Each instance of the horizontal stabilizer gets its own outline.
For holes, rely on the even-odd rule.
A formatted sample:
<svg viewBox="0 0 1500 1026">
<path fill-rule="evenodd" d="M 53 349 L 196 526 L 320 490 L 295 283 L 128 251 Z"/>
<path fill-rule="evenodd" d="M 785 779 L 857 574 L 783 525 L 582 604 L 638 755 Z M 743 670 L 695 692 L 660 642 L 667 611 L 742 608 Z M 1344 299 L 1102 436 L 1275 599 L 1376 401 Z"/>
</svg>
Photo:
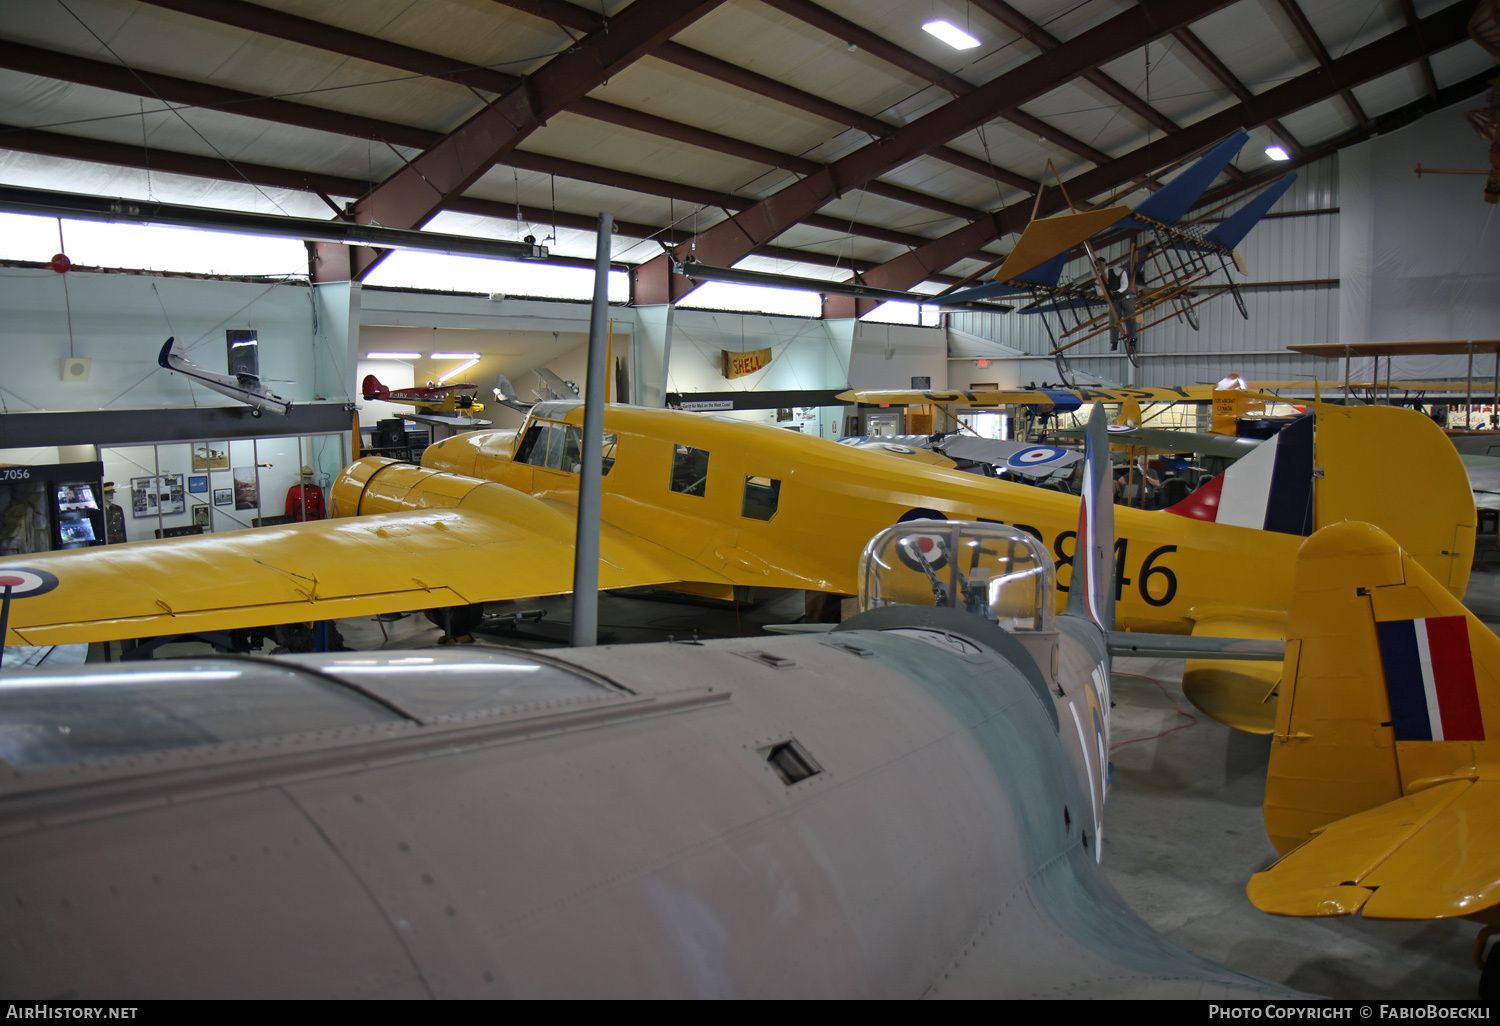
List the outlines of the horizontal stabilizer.
<svg viewBox="0 0 1500 1026">
<path fill-rule="evenodd" d="M 1218 144 L 1185 171 L 1136 207 L 1134 213 L 1170 226 L 1177 224 L 1224 168 L 1237 154 L 1249 137 L 1245 131 L 1239 130 Z M 1147 227 L 1147 223 L 1133 216 L 1121 222 L 1128 227 Z"/>
<path fill-rule="evenodd" d="M 1203 658 L 1249 660 L 1282 660 L 1284 656 L 1284 643 L 1279 640 L 1264 640 L 1228 637 L 1194 636 L 1137 632 L 1112 631 L 1108 639 L 1109 652 L 1113 655 L 1159 658 Z"/>
<path fill-rule="evenodd" d="M 1263 911 L 1282 915 L 1313 916 L 1349 915 L 1360 911 L 1366 918 L 1423 919 L 1466 916 L 1500 903 L 1500 782 L 1451 780 L 1330 824 L 1265 871 L 1254 875 L 1246 889 L 1251 902 Z"/>
<path fill-rule="evenodd" d="M 1227 726 L 1249 733 L 1269 734 L 1274 730 L 1277 705 L 1274 695 L 1283 672 L 1283 662 L 1230 660 L 1216 652 L 1193 657 L 1184 665 L 1182 691 L 1197 708 Z M 1253 612 L 1205 611 L 1193 623 L 1193 638 L 1213 642 L 1243 640 L 1280 646 L 1284 644 L 1285 622 L 1269 612 L 1257 615 Z"/>
<path fill-rule="evenodd" d="M 1107 305 L 1101 296 L 1059 296 L 1024 308 L 1019 312 L 1025 314 L 1042 314 L 1065 310 L 1080 310 L 1087 313 Z"/>
<path fill-rule="evenodd" d="M 1123 205 L 1036 219 L 1027 225 L 1014 248 L 995 275 L 995 282 L 1020 281 L 1052 285 L 1057 283 L 1067 253 L 1091 237 L 1130 215 L 1130 209 Z"/>
<path fill-rule="evenodd" d="M 1205 241 L 1233 250 L 1248 234 L 1297 179 L 1297 174 L 1288 174 L 1270 185 L 1252 198 L 1250 202 L 1217 226 L 1205 236 Z"/>
</svg>

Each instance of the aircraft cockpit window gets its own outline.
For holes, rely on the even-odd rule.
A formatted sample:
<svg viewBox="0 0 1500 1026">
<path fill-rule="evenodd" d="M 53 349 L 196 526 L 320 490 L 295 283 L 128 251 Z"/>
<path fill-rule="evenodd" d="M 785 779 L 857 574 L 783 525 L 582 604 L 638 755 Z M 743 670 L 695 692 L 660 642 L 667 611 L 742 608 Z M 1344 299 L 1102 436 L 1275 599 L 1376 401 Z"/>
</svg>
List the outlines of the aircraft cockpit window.
<svg viewBox="0 0 1500 1026">
<path fill-rule="evenodd" d="M 777 511 L 779 500 L 780 480 L 762 476 L 746 476 L 742 510 L 742 517 L 766 521 L 770 521 Z"/>
<path fill-rule="evenodd" d="M 300 670 L 232 660 L 184 660 L 169 664 L 123 665 L 109 671 L 41 670 L 0 685 L 0 760 L 21 770 L 225 742 L 244 741 L 321 730 L 408 721 L 392 708 L 334 682 L 319 679 Z"/>
<path fill-rule="evenodd" d="M 680 444 L 675 444 L 670 484 L 671 491 L 698 496 L 705 496 L 709 456 L 707 451 Z"/>
<path fill-rule="evenodd" d="M 1051 554 L 1031 534 L 1007 524 L 915 519 L 886 529 L 871 539 L 860 559 L 860 609 L 868 609 L 889 604 L 937 605 L 963 609 L 1012 630 L 1051 630 L 1054 616 L 1055 576 Z"/>
<path fill-rule="evenodd" d="M 535 420 L 527 429 L 516 451 L 515 462 L 571 473 L 579 473 L 582 459 L 582 431 L 579 427 L 551 421 Z M 602 474 L 607 475 L 613 466 L 616 434 L 606 432 L 603 436 Z"/>
</svg>

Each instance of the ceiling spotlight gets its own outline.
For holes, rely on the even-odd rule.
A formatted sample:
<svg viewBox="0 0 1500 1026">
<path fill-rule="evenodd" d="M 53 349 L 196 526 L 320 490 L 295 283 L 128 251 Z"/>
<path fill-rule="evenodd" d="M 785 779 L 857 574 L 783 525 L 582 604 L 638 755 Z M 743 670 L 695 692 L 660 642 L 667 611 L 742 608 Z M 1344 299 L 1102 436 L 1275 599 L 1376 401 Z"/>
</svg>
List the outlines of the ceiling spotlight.
<svg viewBox="0 0 1500 1026">
<path fill-rule="evenodd" d="M 1272 144 L 1265 149 L 1266 155 L 1275 161 L 1285 161 L 1291 158 L 1284 148 L 1276 144 Z"/>
<path fill-rule="evenodd" d="M 935 20 L 922 24 L 924 30 L 956 49 L 968 49 L 981 45 L 981 40 L 945 20 Z"/>
</svg>

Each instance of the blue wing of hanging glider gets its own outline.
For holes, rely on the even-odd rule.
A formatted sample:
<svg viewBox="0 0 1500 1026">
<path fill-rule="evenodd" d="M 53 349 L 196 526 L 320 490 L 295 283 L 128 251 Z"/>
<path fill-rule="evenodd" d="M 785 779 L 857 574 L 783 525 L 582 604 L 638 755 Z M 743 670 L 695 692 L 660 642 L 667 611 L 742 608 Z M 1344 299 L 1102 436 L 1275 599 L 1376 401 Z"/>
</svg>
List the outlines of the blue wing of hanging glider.
<svg viewBox="0 0 1500 1026">
<path fill-rule="evenodd" d="M 941 301 L 945 304 L 957 304 L 975 300 L 984 300 L 1030 293 L 1038 286 L 1051 289 L 1057 286 L 1068 255 L 1066 251 L 1005 282 L 992 282 L 943 296 Z"/>
<path fill-rule="evenodd" d="M 1103 298 L 1095 296 L 1058 296 L 1023 308 L 1019 312 L 1025 314 L 1041 314 L 1067 310 L 1081 310 L 1089 312 L 1106 305 Z"/>
<path fill-rule="evenodd" d="M 1053 287 L 1057 286 L 1064 266 L 1068 257 L 1068 251 L 1057 255 L 1029 270 L 1015 276 L 1011 281 L 1017 284 L 1026 284 Z"/>
<path fill-rule="evenodd" d="M 1259 221 L 1289 188 L 1297 178 L 1297 174 L 1288 174 L 1264 189 L 1236 213 L 1222 222 L 1206 235 L 1204 241 L 1216 244 L 1227 249 L 1233 249 L 1243 240 Z"/>
<path fill-rule="evenodd" d="M 958 291 L 939 297 L 939 301 L 944 305 L 955 305 L 977 300 L 989 300 L 1027 293 L 1029 289 L 1008 283 L 990 282 L 972 288 Z"/>
<path fill-rule="evenodd" d="M 1223 169 L 1237 154 L 1249 137 L 1245 130 L 1239 130 L 1217 145 L 1185 171 L 1136 207 L 1133 212 L 1167 225 L 1176 225 Z M 1134 215 L 1120 222 L 1121 226 L 1143 228 L 1149 226 Z"/>
</svg>

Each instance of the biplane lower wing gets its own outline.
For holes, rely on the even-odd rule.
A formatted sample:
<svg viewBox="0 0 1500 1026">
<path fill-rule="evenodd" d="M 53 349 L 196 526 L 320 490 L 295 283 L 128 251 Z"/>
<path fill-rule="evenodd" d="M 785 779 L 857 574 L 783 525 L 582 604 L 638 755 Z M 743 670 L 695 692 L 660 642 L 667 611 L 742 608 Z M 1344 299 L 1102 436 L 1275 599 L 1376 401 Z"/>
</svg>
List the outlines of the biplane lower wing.
<svg viewBox="0 0 1500 1026">
<path fill-rule="evenodd" d="M 966 405 L 1022 405 L 1066 412 L 1094 402 L 1118 403 L 1133 399 L 1143 403 L 1198 402 L 1212 400 L 1214 390 L 1212 386 L 1189 386 L 1185 387 L 1150 387 L 1115 389 L 1078 388 L 995 390 L 883 390 L 877 391 L 851 390 L 839 394 L 836 398 L 843 402 L 877 405 L 961 404 Z"/>
<path fill-rule="evenodd" d="M 0 574 L 23 582 L 14 589 L 7 645 L 110 640 L 333 619 L 563 593 L 572 590 L 575 521 L 572 507 L 492 484 L 457 506 L 340 518 L 219 534 L 33 555 L 7 562 Z M 729 583 L 719 572 L 605 523 L 601 536 L 600 588 L 611 588 L 685 581 Z"/>
</svg>

